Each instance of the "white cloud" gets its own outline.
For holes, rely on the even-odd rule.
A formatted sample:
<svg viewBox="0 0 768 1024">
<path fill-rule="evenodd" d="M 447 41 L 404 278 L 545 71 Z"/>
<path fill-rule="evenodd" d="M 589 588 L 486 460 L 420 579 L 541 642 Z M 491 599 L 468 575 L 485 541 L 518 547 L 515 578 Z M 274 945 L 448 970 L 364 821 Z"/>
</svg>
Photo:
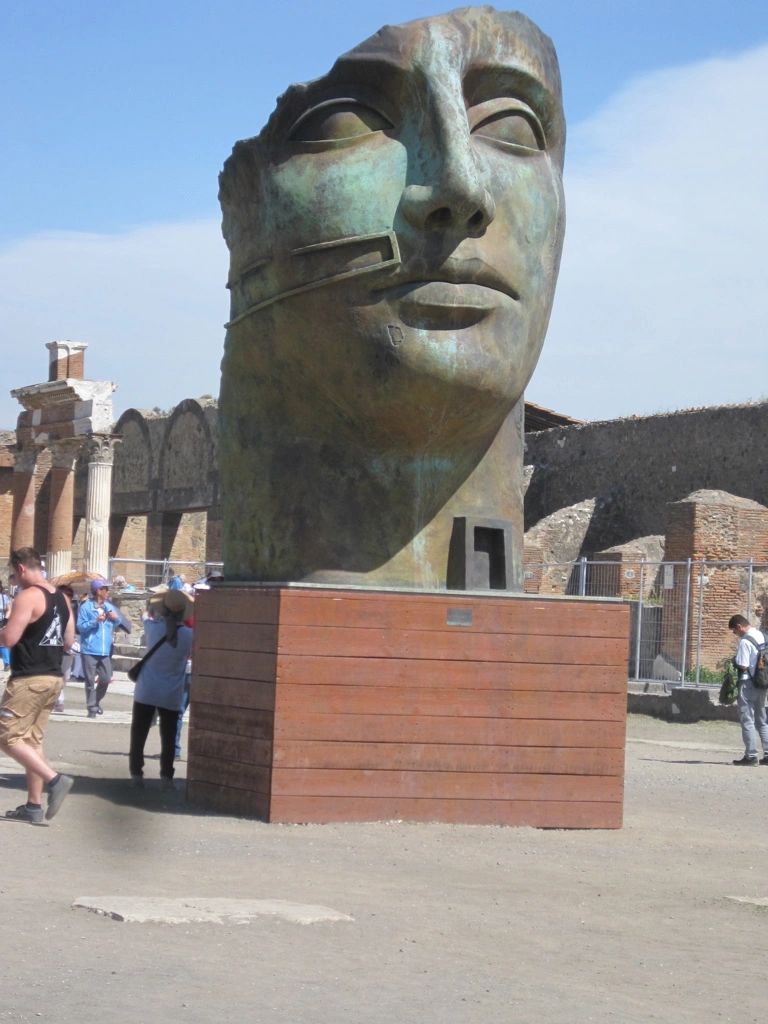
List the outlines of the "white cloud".
<svg viewBox="0 0 768 1024">
<path fill-rule="evenodd" d="M 533 402 L 589 419 L 760 399 L 768 395 L 768 348 L 766 344 L 766 295 L 768 291 L 768 205 L 766 183 L 768 152 L 764 108 L 768 77 L 768 46 L 735 56 L 651 74 L 634 81 L 592 119 L 571 127 L 566 182 L 568 228 L 560 281 L 548 339 L 527 395 Z"/>
<path fill-rule="evenodd" d="M 2 369 L 0 400 L 0 426 L 12 427 L 21 408 L 8 394 L 10 389 L 47 379 L 47 341 L 63 338 L 88 342 L 86 373 L 89 378 L 113 380 L 119 385 L 113 399 L 116 416 L 127 407 L 170 407 L 184 398 L 218 393 L 219 369 L 229 308 L 225 286 L 228 258 L 217 221 L 147 226 L 116 235 L 58 233 L 30 238 L 0 249 L 0 290 Z"/>
<path fill-rule="evenodd" d="M 527 396 L 534 402 L 589 419 L 762 398 L 768 393 L 765 298 L 768 293 L 768 223 L 765 170 L 768 165 L 768 137 L 764 131 L 768 46 L 736 56 L 650 74 L 634 81 L 589 121 L 571 126 L 566 181 L 568 212 L 566 248 L 550 334 Z M 0 249 L 0 426 L 12 426 L 20 407 L 7 395 L 10 388 L 45 380 L 47 373 L 46 341 L 62 337 L 89 342 L 87 376 L 118 382 L 114 408 L 170 406 L 185 397 L 217 392 L 228 301 L 226 290 L 227 255 L 216 218 L 205 222 L 148 226 L 113 235 L 59 233 L 20 240 Z"/>
</svg>

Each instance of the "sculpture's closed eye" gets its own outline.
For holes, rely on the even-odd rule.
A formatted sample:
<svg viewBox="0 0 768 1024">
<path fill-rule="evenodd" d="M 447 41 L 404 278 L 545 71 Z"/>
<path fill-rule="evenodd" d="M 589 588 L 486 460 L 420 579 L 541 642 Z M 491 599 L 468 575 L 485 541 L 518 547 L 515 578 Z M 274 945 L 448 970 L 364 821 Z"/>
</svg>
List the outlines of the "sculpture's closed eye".
<svg viewBox="0 0 768 1024">
<path fill-rule="evenodd" d="M 291 130 L 289 137 L 291 142 L 331 142 L 348 140 L 391 128 L 392 124 L 376 110 L 358 101 L 345 99 L 330 101 L 312 109 L 301 117 Z"/>
<path fill-rule="evenodd" d="M 481 104 L 473 110 L 472 124 L 472 133 L 503 147 L 509 146 L 517 150 L 539 152 L 546 148 L 543 130 L 537 118 L 528 108 L 517 104 L 511 106 L 509 101 L 501 99 Z"/>
</svg>

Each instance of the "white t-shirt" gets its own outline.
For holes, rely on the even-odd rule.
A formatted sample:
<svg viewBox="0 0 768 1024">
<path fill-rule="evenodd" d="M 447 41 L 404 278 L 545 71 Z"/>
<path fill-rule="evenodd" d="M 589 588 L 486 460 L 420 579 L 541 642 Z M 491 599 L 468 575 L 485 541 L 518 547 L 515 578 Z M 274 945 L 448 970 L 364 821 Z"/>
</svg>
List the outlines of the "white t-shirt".
<svg viewBox="0 0 768 1024">
<path fill-rule="evenodd" d="M 742 637 L 738 646 L 735 660 L 742 678 L 748 673 L 751 678 L 754 675 L 757 659 L 758 652 L 754 645 Z M 759 644 L 765 643 L 765 639 L 763 633 L 751 626 L 747 631 L 746 636 L 750 636 Z"/>
</svg>

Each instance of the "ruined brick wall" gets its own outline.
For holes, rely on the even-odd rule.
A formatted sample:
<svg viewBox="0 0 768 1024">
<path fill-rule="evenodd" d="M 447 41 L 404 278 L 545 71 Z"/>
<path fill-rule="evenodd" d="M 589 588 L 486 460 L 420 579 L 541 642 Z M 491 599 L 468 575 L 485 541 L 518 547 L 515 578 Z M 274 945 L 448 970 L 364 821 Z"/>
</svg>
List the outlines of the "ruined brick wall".
<svg viewBox="0 0 768 1024">
<path fill-rule="evenodd" d="M 582 553 L 584 538 L 589 528 L 594 510 L 594 502 L 589 500 L 573 506 L 560 509 L 534 525 L 524 536 L 524 575 L 526 592 L 547 595 L 562 595 L 568 593 L 573 581 L 573 571 L 571 565 Z"/>
<path fill-rule="evenodd" d="M 147 556 L 147 515 L 136 515 L 134 516 L 112 516 L 110 523 L 110 551 L 114 560 L 114 574 L 123 576 L 127 582 L 140 589 L 154 581 L 147 581 L 145 566 L 140 562 L 135 562 L 130 560 L 144 560 Z"/>
<path fill-rule="evenodd" d="M 220 506 L 215 506 L 208 510 L 206 525 L 206 544 L 207 560 L 213 562 L 220 562 L 223 560 L 222 551 L 222 523 Z"/>
<path fill-rule="evenodd" d="M 671 561 L 694 560 L 689 595 L 687 670 L 694 664 L 699 645 L 702 667 L 713 669 L 733 653 L 734 643 L 727 629 L 727 621 L 734 614 L 748 614 L 750 570 L 747 566 L 718 565 L 717 563 L 734 561 L 768 563 L 768 508 L 756 502 L 719 491 L 697 491 L 684 500 L 668 504 L 665 558 Z M 758 624 L 767 625 L 766 616 L 768 572 L 752 574 L 753 606 L 757 604 Z M 662 627 L 665 645 L 671 650 L 679 648 L 682 623 L 678 616 L 674 622 L 665 614 Z M 678 572 L 672 597 L 679 608 L 685 604 L 685 573 Z M 700 615 L 702 623 L 701 635 L 697 632 Z"/>
<path fill-rule="evenodd" d="M 589 593 L 637 601 L 642 593 L 644 603 L 653 600 L 660 583 L 660 564 L 663 559 L 664 539 L 661 535 L 642 538 L 598 552 L 594 556 L 595 564 L 591 566 L 588 587 Z"/>
<path fill-rule="evenodd" d="M 180 515 L 176 530 L 168 555 L 169 561 L 178 563 L 193 562 L 197 567 L 194 571 L 190 568 L 185 567 L 180 570 L 186 577 L 189 582 L 203 574 L 206 559 L 207 515 L 205 510 L 187 512 Z"/>
<path fill-rule="evenodd" d="M 768 401 L 749 405 L 702 409 L 645 417 L 561 427 L 526 435 L 526 463 L 530 465 L 525 510 L 526 530 L 554 512 L 587 500 L 595 500 L 595 509 L 584 543 L 584 554 L 590 554 L 635 538 L 664 532 L 664 510 L 667 502 L 678 501 L 700 488 L 719 489 L 764 503 L 768 502 L 768 461 L 761 459 L 754 439 L 768 437 Z"/>
</svg>

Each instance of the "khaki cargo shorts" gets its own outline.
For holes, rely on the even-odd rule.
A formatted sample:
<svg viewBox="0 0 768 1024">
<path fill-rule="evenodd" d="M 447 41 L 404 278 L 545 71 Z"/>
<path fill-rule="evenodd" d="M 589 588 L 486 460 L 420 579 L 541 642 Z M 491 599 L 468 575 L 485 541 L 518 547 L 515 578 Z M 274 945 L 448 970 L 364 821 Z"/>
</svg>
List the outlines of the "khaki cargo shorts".
<svg viewBox="0 0 768 1024">
<path fill-rule="evenodd" d="M 44 730 L 58 696 L 64 686 L 62 676 L 46 675 L 21 676 L 10 679 L 0 704 L 0 746 L 12 746 L 22 740 L 38 747 L 42 745 Z"/>
</svg>

